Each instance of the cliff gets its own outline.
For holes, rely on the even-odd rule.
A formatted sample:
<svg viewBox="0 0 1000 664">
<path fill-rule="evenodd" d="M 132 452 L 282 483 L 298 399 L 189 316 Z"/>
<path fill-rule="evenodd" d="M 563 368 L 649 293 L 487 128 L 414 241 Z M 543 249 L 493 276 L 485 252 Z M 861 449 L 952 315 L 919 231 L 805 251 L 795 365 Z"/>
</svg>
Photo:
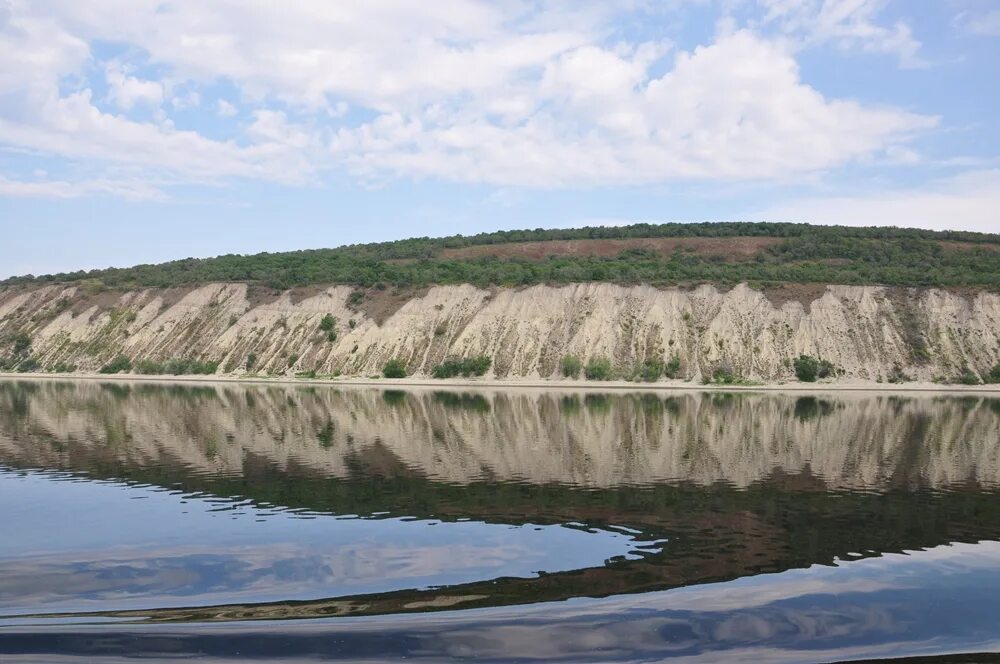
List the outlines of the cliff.
<svg viewBox="0 0 1000 664">
<path fill-rule="evenodd" d="M 802 288 L 797 298 L 782 300 L 742 284 L 724 293 L 709 285 L 690 290 L 599 283 L 483 289 L 468 285 L 440 286 L 404 292 L 339 286 L 272 292 L 238 283 L 215 283 L 186 288 L 88 291 L 78 286 L 9 286 L 0 291 L 0 356 L 30 358 L 43 370 L 95 371 L 121 353 L 135 361 L 186 358 L 218 362 L 218 373 L 248 374 L 247 359 L 253 356 L 252 372 L 275 374 L 315 371 L 319 374 L 376 375 L 390 358 L 403 359 L 411 374 L 425 375 L 446 358 L 485 355 L 492 357 L 491 378 L 557 377 L 562 356 L 607 357 L 622 375 L 647 357 L 679 358 L 684 379 L 698 381 L 724 366 L 745 380 L 771 381 L 793 379 L 792 360 L 803 353 L 831 361 L 847 379 L 884 380 L 901 373 L 917 381 L 954 376 L 966 369 L 984 377 L 1000 360 L 1000 296 L 996 293 L 833 285 L 814 289 Z M 325 316 L 334 317 L 332 332 L 320 328 Z"/>
</svg>

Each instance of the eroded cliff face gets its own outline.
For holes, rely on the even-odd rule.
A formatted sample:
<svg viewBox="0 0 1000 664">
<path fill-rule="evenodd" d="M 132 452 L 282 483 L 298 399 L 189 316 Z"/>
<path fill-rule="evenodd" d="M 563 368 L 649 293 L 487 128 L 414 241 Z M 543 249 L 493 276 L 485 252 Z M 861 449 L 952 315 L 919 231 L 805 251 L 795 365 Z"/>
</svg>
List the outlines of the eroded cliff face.
<svg viewBox="0 0 1000 664">
<path fill-rule="evenodd" d="M 278 374 L 315 370 L 319 374 L 376 375 L 390 358 L 404 359 L 411 374 L 427 374 L 445 358 L 487 355 L 494 361 L 489 376 L 500 378 L 556 378 L 562 356 L 608 357 L 622 375 L 648 357 L 680 357 L 684 379 L 697 381 L 724 365 L 748 380 L 773 381 L 793 378 L 792 359 L 804 353 L 832 361 L 847 379 L 883 380 L 900 370 L 917 381 L 953 376 L 965 367 L 983 376 L 1000 360 L 1000 294 L 984 292 L 963 295 L 944 291 L 832 285 L 811 301 L 774 303 L 762 293 L 743 284 L 723 293 L 710 285 L 688 290 L 597 283 L 486 290 L 467 285 L 434 287 L 377 310 L 368 300 L 393 297 L 361 293 L 345 286 L 261 298 L 244 284 L 218 283 L 183 291 L 155 289 L 89 294 L 74 286 L 0 290 L 0 355 L 11 352 L 18 334 L 30 337 L 30 354 L 44 371 L 73 366 L 78 371 L 94 371 L 122 352 L 134 361 L 185 358 L 219 362 L 219 373 L 247 374 L 247 358 L 255 355 L 254 372 Z M 335 318 L 335 339 L 319 325 L 326 314 Z"/>
</svg>

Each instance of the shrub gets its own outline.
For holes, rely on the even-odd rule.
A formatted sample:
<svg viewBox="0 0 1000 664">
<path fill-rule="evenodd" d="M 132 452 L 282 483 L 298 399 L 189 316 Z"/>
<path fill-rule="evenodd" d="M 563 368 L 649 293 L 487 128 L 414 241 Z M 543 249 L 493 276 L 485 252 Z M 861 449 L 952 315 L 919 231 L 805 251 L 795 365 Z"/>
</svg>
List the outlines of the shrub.
<svg viewBox="0 0 1000 664">
<path fill-rule="evenodd" d="M 561 372 L 564 377 L 578 378 L 582 369 L 582 363 L 578 357 L 572 355 L 568 355 L 561 358 L 560 365 Z"/>
<path fill-rule="evenodd" d="M 254 352 L 247 355 L 246 364 L 246 368 L 248 371 L 253 369 L 256 364 L 257 360 L 257 356 Z"/>
<path fill-rule="evenodd" d="M 172 359 L 165 362 L 161 373 L 171 375 L 181 375 L 194 374 L 207 375 L 216 373 L 219 363 L 214 361 L 204 362 L 183 358 L 181 359 Z"/>
<path fill-rule="evenodd" d="M 432 377 L 440 379 L 450 378 L 459 374 L 461 369 L 461 360 L 447 360 L 442 363 L 435 366 L 432 370 Z"/>
<path fill-rule="evenodd" d="M 814 357 L 806 355 L 801 355 L 794 359 L 793 363 L 795 374 L 800 381 L 807 382 L 816 382 L 819 372 L 819 362 Z"/>
<path fill-rule="evenodd" d="M 289 368 L 293 366 L 297 361 L 299 359 L 299 355 L 297 354 L 293 354 L 288 357 L 287 364 Z"/>
<path fill-rule="evenodd" d="M 350 329 L 355 329 L 356 325 L 356 323 L 355 319 L 349 319 L 348 324 Z"/>
<path fill-rule="evenodd" d="M 337 320 L 335 317 L 328 313 L 321 320 L 319 325 L 319 329 L 325 332 L 329 332 L 334 330 Z"/>
<path fill-rule="evenodd" d="M 986 378 L 986 382 L 995 384 L 1000 382 L 1000 363 L 997 363 L 990 371 Z"/>
<path fill-rule="evenodd" d="M 483 376 L 488 371 L 491 365 L 491 358 L 481 355 L 465 360 L 464 362 L 463 371 L 463 375 Z"/>
<path fill-rule="evenodd" d="M 100 368 L 99 372 L 102 374 L 115 374 L 128 371 L 133 367 L 130 359 L 124 355 L 119 355 L 107 364 Z"/>
<path fill-rule="evenodd" d="M 613 373 L 611 364 L 608 359 L 600 357 L 590 358 L 584 370 L 585 376 L 588 380 L 611 380 Z"/>
<path fill-rule="evenodd" d="M 180 359 L 170 359 L 165 362 L 163 372 L 164 374 L 177 375 L 183 375 L 188 373 L 189 361 Z"/>
<path fill-rule="evenodd" d="M 148 375 L 158 375 L 164 373 L 164 366 L 162 363 L 147 359 L 137 361 L 134 366 L 134 372 L 139 374 Z"/>
<path fill-rule="evenodd" d="M 58 362 L 53 368 L 53 372 L 58 373 L 72 373 L 77 370 L 77 366 L 75 365 L 64 362 Z"/>
<path fill-rule="evenodd" d="M 962 371 L 958 377 L 957 377 L 955 382 L 966 385 L 976 385 L 980 384 L 979 377 L 967 367 L 963 367 Z"/>
<path fill-rule="evenodd" d="M 739 381 L 738 380 L 732 368 L 728 365 L 723 365 L 716 368 L 712 373 L 711 382 L 721 384 L 733 384 Z"/>
<path fill-rule="evenodd" d="M 327 341 L 331 343 L 337 341 L 338 337 L 337 330 L 333 329 L 327 332 Z"/>
<path fill-rule="evenodd" d="M 13 355 L 21 355 L 28 351 L 31 345 L 31 338 L 24 332 L 16 334 L 13 340 Z"/>
<path fill-rule="evenodd" d="M 888 378 L 888 383 L 895 384 L 913 381 L 912 377 L 905 373 L 900 365 L 894 365 L 894 366 L 892 371 Z M 976 380 L 978 384 L 978 379 L 976 379 Z"/>
<path fill-rule="evenodd" d="M 479 356 L 472 358 L 454 359 L 450 359 L 434 367 L 432 371 L 432 376 L 439 379 L 450 378 L 460 374 L 465 377 L 484 375 L 491 365 L 491 359 L 486 356 Z"/>
<path fill-rule="evenodd" d="M 29 356 L 20 362 L 16 370 L 20 373 L 24 373 L 37 371 L 41 366 L 37 359 Z"/>
<path fill-rule="evenodd" d="M 638 376 L 642 380 L 646 382 L 654 382 L 658 380 L 663 373 L 664 369 L 664 363 L 658 358 L 647 358 L 642 364 L 639 369 Z"/>
<path fill-rule="evenodd" d="M 392 359 L 385 364 L 382 373 L 387 378 L 403 378 L 407 376 L 407 373 L 405 363 L 397 359 Z"/>
<path fill-rule="evenodd" d="M 833 364 L 826 360 L 818 359 L 808 355 L 801 355 L 793 361 L 793 366 L 797 377 L 800 381 L 807 382 L 814 382 L 819 378 L 825 378 L 835 374 L 835 368 Z"/>
<path fill-rule="evenodd" d="M 192 373 L 209 375 L 217 373 L 219 363 L 216 361 L 208 361 L 206 362 L 195 362 L 194 364 Z"/>
<path fill-rule="evenodd" d="M 674 354 L 664 367 L 664 372 L 667 377 L 672 379 L 679 378 L 681 374 L 681 361 L 679 356 L 675 355 Z"/>
</svg>

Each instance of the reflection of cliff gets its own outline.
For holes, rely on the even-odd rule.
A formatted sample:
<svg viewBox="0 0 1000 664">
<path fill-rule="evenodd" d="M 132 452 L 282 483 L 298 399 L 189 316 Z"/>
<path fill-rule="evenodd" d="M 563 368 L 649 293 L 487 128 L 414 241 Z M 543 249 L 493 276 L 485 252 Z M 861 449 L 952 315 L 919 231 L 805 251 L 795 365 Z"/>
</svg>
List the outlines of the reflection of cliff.
<svg viewBox="0 0 1000 664">
<path fill-rule="evenodd" d="M 1000 402 L 988 399 L 841 395 L 831 398 L 744 394 L 620 395 L 581 395 L 531 391 L 470 394 L 250 386 L 177 387 L 144 384 L 48 383 L 0 383 L 0 462 L 67 468 L 83 455 L 140 467 L 183 466 L 190 473 L 240 475 L 259 460 L 333 477 L 347 477 L 359 469 L 374 475 L 417 475 L 458 485 L 483 480 L 604 487 L 674 481 L 708 485 L 721 481 L 740 487 L 780 475 L 808 475 L 835 489 L 942 488 L 971 481 L 985 486 L 1000 486 Z"/>
<path fill-rule="evenodd" d="M 97 479 L 114 478 L 269 505 L 341 514 L 406 516 L 513 524 L 576 523 L 599 527 L 630 527 L 663 546 L 643 558 L 529 579 L 494 579 L 455 586 L 298 603 L 222 606 L 213 609 L 123 612 L 120 617 L 149 617 L 156 620 L 275 618 L 424 611 L 459 606 L 472 608 L 647 591 L 835 562 L 840 559 L 1000 538 L 1000 483 L 997 468 L 1000 405 L 981 398 L 907 398 L 842 395 L 828 399 L 767 394 L 581 395 L 529 391 L 469 393 L 224 385 L 191 387 L 150 384 L 45 383 L 0 382 L 0 465 L 73 470 Z"/>
</svg>

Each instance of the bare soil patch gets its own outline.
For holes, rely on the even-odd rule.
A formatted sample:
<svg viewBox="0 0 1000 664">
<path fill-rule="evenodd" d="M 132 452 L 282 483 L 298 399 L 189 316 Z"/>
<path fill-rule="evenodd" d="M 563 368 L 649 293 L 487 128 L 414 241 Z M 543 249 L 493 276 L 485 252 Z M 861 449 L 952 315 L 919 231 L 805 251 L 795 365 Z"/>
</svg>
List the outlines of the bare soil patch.
<svg viewBox="0 0 1000 664">
<path fill-rule="evenodd" d="M 663 255 L 668 255 L 678 250 L 685 250 L 704 255 L 723 256 L 728 260 L 739 260 L 748 258 L 771 246 L 782 242 L 784 238 L 770 237 L 692 237 L 688 238 L 645 238 L 558 240 L 484 245 L 444 249 L 437 255 L 442 258 L 455 259 L 468 259 L 484 257 L 519 258 L 539 260 L 552 256 L 589 256 L 612 257 L 627 249 L 642 249 L 655 251 Z"/>
<path fill-rule="evenodd" d="M 808 312 L 812 302 L 823 296 L 827 289 L 827 283 L 784 283 L 777 286 L 770 286 L 762 289 L 765 296 L 775 308 L 779 308 L 788 302 L 793 301 L 799 302 Z"/>
<path fill-rule="evenodd" d="M 278 300 L 284 291 L 278 289 L 274 289 L 262 284 L 256 283 L 249 283 L 246 297 L 251 308 L 255 308 L 272 304 Z"/>
<path fill-rule="evenodd" d="M 358 289 L 354 291 L 363 293 L 363 297 L 353 308 L 363 312 L 380 326 L 411 299 L 424 296 L 429 291 L 428 287 L 412 288 L 388 288 L 381 290 L 376 288 Z"/>
<path fill-rule="evenodd" d="M 293 305 L 295 305 L 305 300 L 323 293 L 328 287 L 319 285 L 315 285 L 311 286 L 296 286 L 288 290 L 290 300 Z"/>
<path fill-rule="evenodd" d="M 122 297 L 128 291 L 120 290 L 104 290 L 91 294 L 85 293 L 81 288 L 71 300 L 71 312 L 74 317 L 78 316 L 92 307 L 96 307 L 95 315 L 99 315 L 104 312 L 116 306 Z"/>
<path fill-rule="evenodd" d="M 179 287 L 173 287 L 162 289 L 153 289 L 154 296 L 159 296 L 162 300 L 161 308 L 165 310 L 172 307 L 200 286 L 194 285 Z"/>
<path fill-rule="evenodd" d="M 1000 244 L 980 243 L 952 241 L 939 241 L 938 244 L 947 251 L 956 251 L 960 252 L 969 251 L 980 249 L 993 252 L 1000 251 Z"/>
</svg>

